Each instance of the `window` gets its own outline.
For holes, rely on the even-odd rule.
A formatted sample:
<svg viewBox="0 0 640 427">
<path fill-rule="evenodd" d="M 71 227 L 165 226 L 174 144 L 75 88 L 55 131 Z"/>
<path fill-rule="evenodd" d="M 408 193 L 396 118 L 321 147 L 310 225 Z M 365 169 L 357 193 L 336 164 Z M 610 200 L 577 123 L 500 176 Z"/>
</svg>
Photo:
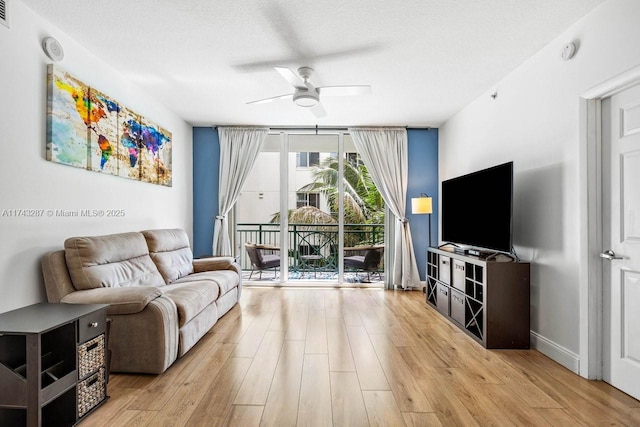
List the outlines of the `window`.
<svg viewBox="0 0 640 427">
<path fill-rule="evenodd" d="M 345 157 L 346 161 L 355 166 L 358 166 L 363 165 L 361 158 L 358 153 L 345 153 Z"/>
<path fill-rule="evenodd" d="M 319 165 L 320 153 L 318 152 L 297 152 L 296 155 L 296 166 L 300 168 L 303 167 L 310 167 Z"/>
<path fill-rule="evenodd" d="M 309 166 L 318 166 L 319 164 L 320 153 L 318 152 L 310 152 L 309 155 Z"/>
<path fill-rule="evenodd" d="M 297 153 L 296 154 L 296 161 L 297 159 L 296 166 L 299 167 L 308 167 L 308 153 L 304 152 L 299 152 Z"/>
<path fill-rule="evenodd" d="M 298 208 L 305 206 L 313 206 L 319 209 L 320 205 L 319 193 L 297 193 L 297 197 L 296 206 Z"/>
</svg>

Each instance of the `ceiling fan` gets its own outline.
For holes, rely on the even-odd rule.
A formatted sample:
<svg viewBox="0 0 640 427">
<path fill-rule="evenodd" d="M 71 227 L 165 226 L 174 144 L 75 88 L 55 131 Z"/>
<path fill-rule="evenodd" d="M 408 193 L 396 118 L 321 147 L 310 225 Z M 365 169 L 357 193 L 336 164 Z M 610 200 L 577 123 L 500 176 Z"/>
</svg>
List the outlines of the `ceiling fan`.
<svg viewBox="0 0 640 427">
<path fill-rule="evenodd" d="M 299 106 L 308 108 L 318 118 L 326 116 L 326 112 L 320 101 L 320 97 L 329 96 L 338 96 L 365 95 L 371 93 L 371 86 L 367 85 L 327 86 L 317 87 L 310 83 L 309 79 L 313 73 L 313 69 L 309 67 L 304 66 L 299 68 L 297 74 L 289 68 L 283 67 L 274 67 L 277 72 L 296 89 L 293 93 L 263 99 L 249 102 L 246 104 L 258 104 L 270 102 L 281 99 L 292 99 L 295 104 Z"/>
</svg>

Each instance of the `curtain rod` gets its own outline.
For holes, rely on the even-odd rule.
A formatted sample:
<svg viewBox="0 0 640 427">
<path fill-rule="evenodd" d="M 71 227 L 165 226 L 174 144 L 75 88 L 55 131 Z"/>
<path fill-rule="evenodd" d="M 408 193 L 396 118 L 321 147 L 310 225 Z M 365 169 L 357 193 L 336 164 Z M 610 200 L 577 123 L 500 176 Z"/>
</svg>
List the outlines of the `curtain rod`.
<svg viewBox="0 0 640 427">
<path fill-rule="evenodd" d="M 361 127 L 372 128 L 379 127 L 377 126 L 360 126 L 340 127 L 336 127 L 328 126 L 330 127 L 318 126 L 316 125 L 315 127 L 307 126 L 261 126 L 267 128 L 271 131 L 309 131 L 313 132 L 322 131 L 348 132 L 349 128 L 353 127 L 354 128 Z M 412 129 L 419 129 L 430 130 L 434 128 L 428 126 L 424 127 L 417 126 L 378 126 L 382 128 L 389 128 L 394 127 Z M 215 128 L 226 125 L 214 125 L 213 128 Z"/>
<path fill-rule="evenodd" d="M 348 127 L 325 127 L 317 126 L 313 127 L 309 126 L 267 126 L 270 130 L 279 131 L 338 131 L 348 132 Z"/>
</svg>

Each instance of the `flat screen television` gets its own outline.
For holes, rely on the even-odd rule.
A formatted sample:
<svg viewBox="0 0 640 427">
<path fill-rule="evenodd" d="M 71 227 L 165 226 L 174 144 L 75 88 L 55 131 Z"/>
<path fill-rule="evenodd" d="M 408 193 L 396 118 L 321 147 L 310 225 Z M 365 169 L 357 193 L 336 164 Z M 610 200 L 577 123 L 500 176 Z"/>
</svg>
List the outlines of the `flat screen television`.
<svg viewBox="0 0 640 427">
<path fill-rule="evenodd" d="M 512 247 L 512 208 L 513 186 L 513 161 L 503 164 L 444 181 L 442 183 L 441 197 L 442 239 L 445 242 L 471 246 L 475 248 L 492 250 L 511 253 Z"/>
</svg>

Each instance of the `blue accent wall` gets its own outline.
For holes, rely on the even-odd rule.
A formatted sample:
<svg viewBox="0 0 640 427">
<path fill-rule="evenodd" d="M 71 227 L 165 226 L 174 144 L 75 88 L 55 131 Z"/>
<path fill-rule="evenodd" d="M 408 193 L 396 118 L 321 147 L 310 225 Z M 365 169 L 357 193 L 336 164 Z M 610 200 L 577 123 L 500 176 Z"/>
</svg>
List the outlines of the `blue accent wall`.
<svg viewBox="0 0 640 427">
<path fill-rule="evenodd" d="M 195 257 L 201 257 L 212 253 L 214 218 L 218 213 L 219 206 L 218 199 L 219 161 L 220 157 L 218 131 L 210 127 L 193 127 L 193 134 L 193 249 Z"/>
<path fill-rule="evenodd" d="M 426 250 L 428 246 L 429 234 L 429 215 L 411 215 L 411 198 L 418 197 L 422 192 L 433 198 L 433 214 L 431 214 L 431 246 L 437 246 L 439 241 L 438 234 L 439 179 L 438 168 L 438 129 L 407 129 L 408 142 L 409 168 L 406 212 L 410 222 L 413 244 L 421 280 L 426 280 L 425 272 L 426 268 Z"/>
</svg>

